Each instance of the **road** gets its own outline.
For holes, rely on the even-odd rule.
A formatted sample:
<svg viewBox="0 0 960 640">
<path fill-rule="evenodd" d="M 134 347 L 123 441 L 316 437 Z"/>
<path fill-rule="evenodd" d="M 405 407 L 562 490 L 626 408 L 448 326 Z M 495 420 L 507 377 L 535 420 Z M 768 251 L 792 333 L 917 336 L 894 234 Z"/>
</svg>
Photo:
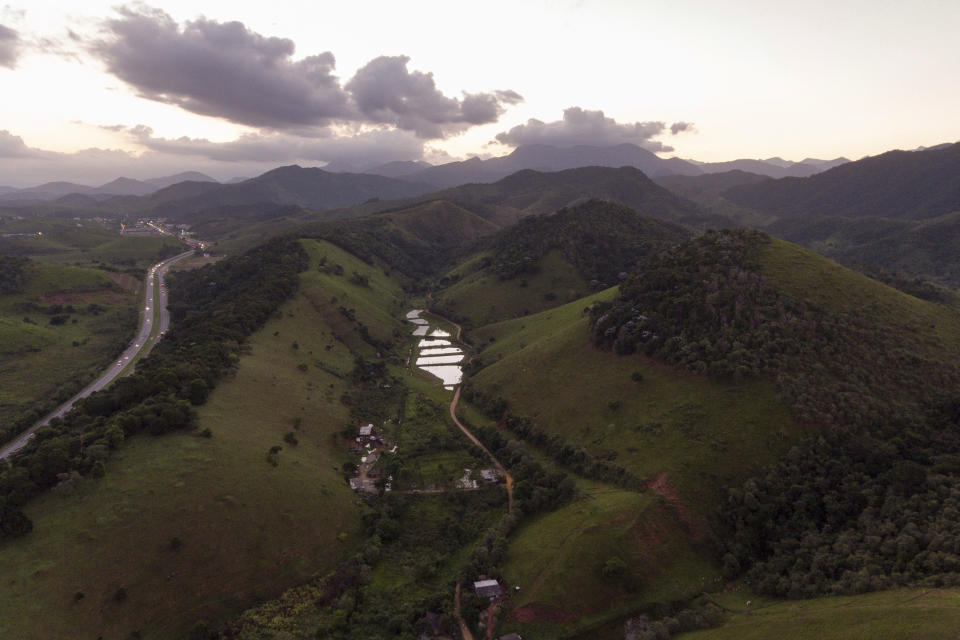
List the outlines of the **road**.
<svg viewBox="0 0 960 640">
<path fill-rule="evenodd" d="M 25 446 L 34 432 L 54 419 L 63 417 L 77 401 L 90 395 L 106 387 L 123 373 L 132 370 L 131 366 L 139 355 L 145 355 L 162 337 L 169 327 L 169 313 L 167 309 L 167 295 L 164 276 L 171 265 L 193 253 L 189 250 L 155 265 L 148 270 L 144 298 L 140 328 L 135 338 L 112 365 L 95 380 L 68 401 L 12 441 L 0 448 L 0 459 L 4 459 L 14 454 Z M 158 280 L 160 289 L 155 297 L 155 287 Z"/>
</svg>

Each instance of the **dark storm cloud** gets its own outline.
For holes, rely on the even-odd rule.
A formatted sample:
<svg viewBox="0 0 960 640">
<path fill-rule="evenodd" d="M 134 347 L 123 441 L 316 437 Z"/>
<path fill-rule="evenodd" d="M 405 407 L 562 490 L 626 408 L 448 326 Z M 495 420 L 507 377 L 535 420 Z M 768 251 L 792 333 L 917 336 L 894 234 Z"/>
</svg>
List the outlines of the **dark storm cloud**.
<svg viewBox="0 0 960 640">
<path fill-rule="evenodd" d="M 233 122 L 272 130 L 290 130 L 350 123 L 356 125 L 390 125 L 414 133 L 422 139 L 442 138 L 472 126 L 496 121 L 507 106 L 523 100 L 515 91 L 467 94 L 460 98 L 448 97 L 438 90 L 431 73 L 407 70 L 408 58 L 404 56 L 374 58 L 343 86 L 334 74 L 335 60 L 330 51 L 294 61 L 294 43 L 289 39 L 261 36 L 238 22 L 221 23 L 203 18 L 179 25 L 163 11 L 139 6 L 118 8 L 119 17 L 105 22 L 106 37 L 91 45 L 92 52 L 104 61 L 108 70 L 147 98 L 176 105 L 195 113 L 224 118 Z"/>
<path fill-rule="evenodd" d="M 670 126 L 670 130 L 672 135 L 676 135 L 679 133 L 692 131 L 694 126 L 693 123 L 680 121 L 674 123 Z"/>
<path fill-rule="evenodd" d="M 279 133 L 265 134 L 247 134 L 229 142 L 216 142 L 201 138 L 180 137 L 175 139 L 155 137 L 152 128 L 142 125 L 129 128 L 110 126 L 102 127 L 114 131 L 125 131 L 142 146 L 153 152 L 183 156 L 198 156 L 220 162 L 279 162 L 302 161 L 338 162 L 364 165 L 420 158 L 425 150 L 423 142 L 410 133 L 394 130 L 375 130 L 353 135 L 338 135 L 316 136 L 308 138 Z"/>
<path fill-rule="evenodd" d="M 10 28 L 0 24 L 0 67 L 14 68 L 16 62 L 19 56 L 21 48 L 21 41 L 18 32 Z"/>
<path fill-rule="evenodd" d="M 463 99 L 447 97 L 437 89 L 432 74 L 407 70 L 409 58 L 405 56 L 380 56 L 361 68 L 345 86 L 363 118 L 370 122 L 393 125 L 414 132 L 420 138 L 441 138 L 470 126 L 495 122 L 504 111 L 504 104 L 515 104 L 523 99 L 514 91 L 500 91 L 492 93 L 465 94 Z"/>
<path fill-rule="evenodd" d="M 546 123 L 536 119 L 530 119 L 525 124 L 519 125 L 497 135 L 495 140 L 505 145 L 516 146 L 528 144 L 545 144 L 562 147 L 566 146 L 587 145 L 605 146 L 623 143 L 632 143 L 654 151 L 669 151 L 673 149 L 653 139 L 664 132 L 667 126 L 661 121 L 619 123 L 613 118 L 606 117 L 601 110 L 585 110 L 579 107 L 571 107 L 564 110 L 563 120 Z"/>
<path fill-rule="evenodd" d="M 333 73 L 335 62 L 333 54 L 328 52 L 293 61 L 294 43 L 288 39 L 260 36 L 238 22 L 221 23 L 203 18 L 185 24 L 182 28 L 163 11 L 136 6 L 117 9 L 121 17 L 105 22 L 109 37 L 93 44 L 92 49 L 105 63 L 109 71 L 138 90 L 146 98 L 177 105 L 194 113 L 219 117 L 251 126 L 277 128 L 306 125 L 323 125 L 334 119 L 347 117 L 351 111 L 347 97 Z"/>
</svg>

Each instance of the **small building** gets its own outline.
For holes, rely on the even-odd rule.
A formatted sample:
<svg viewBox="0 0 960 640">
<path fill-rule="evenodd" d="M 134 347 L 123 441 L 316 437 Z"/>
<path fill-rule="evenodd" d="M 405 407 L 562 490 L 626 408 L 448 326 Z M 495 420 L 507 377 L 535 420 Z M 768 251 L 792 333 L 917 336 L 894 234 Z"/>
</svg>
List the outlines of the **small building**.
<svg viewBox="0 0 960 640">
<path fill-rule="evenodd" d="M 490 483 L 494 483 L 498 482 L 500 475 L 498 470 L 494 469 L 485 469 L 480 471 L 481 476 L 485 481 Z"/>
<path fill-rule="evenodd" d="M 373 425 L 371 424 L 359 427 L 359 436 L 362 438 L 371 438 L 373 435 Z"/>
<path fill-rule="evenodd" d="M 503 592 L 497 580 L 490 580 L 485 580 L 475 581 L 473 585 L 477 596 L 483 598 L 494 598 L 498 596 Z"/>
<path fill-rule="evenodd" d="M 354 477 L 349 480 L 349 484 L 351 489 L 355 491 L 360 490 L 363 486 L 363 480 L 359 477 Z"/>
<path fill-rule="evenodd" d="M 520 634 L 513 632 L 500 636 L 498 640 L 523 640 Z"/>
</svg>

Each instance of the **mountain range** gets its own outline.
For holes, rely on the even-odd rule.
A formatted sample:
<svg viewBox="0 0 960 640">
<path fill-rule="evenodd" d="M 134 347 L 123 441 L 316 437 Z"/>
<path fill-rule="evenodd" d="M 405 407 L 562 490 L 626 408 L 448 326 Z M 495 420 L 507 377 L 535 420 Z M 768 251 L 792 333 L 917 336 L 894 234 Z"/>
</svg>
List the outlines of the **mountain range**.
<svg viewBox="0 0 960 640">
<path fill-rule="evenodd" d="M 322 168 L 326 173 L 347 174 L 365 174 L 402 180 L 439 189 L 471 183 L 491 183 L 524 169 L 551 172 L 586 166 L 618 167 L 627 166 L 639 169 L 651 177 L 674 175 L 691 176 L 736 170 L 745 171 L 774 178 L 808 176 L 847 162 L 844 157 L 828 161 L 809 159 L 794 163 L 777 157 L 764 160 L 743 159 L 726 162 L 709 163 L 673 158 L 665 159 L 636 145 L 626 143 L 613 146 L 588 146 L 560 147 L 536 144 L 520 146 L 507 155 L 485 159 L 474 157 L 467 160 L 434 165 L 421 161 L 398 161 L 364 167 L 344 162 L 333 162 Z M 54 182 L 23 189 L 0 186 L 0 202 L 47 202 L 77 193 L 96 200 L 105 200 L 114 196 L 147 196 L 165 187 L 184 181 L 218 183 L 213 177 L 194 171 L 188 171 L 171 176 L 142 180 L 121 177 L 96 187 L 67 182 Z M 245 183 L 250 178 L 232 178 L 226 184 Z M 72 199 L 67 204 L 78 205 L 85 201 Z"/>
<path fill-rule="evenodd" d="M 79 194 L 89 196 L 95 199 L 104 199 L 114 196 L 145 196 L 171 185 L 186 181 L 208 182 L 217 183 L 215 179 L 205 174 L 194 171 L 187 171 L 173 175 L 143 180 L 121 177 L 102 185 L 96 187 L 61 181 L 50 182 L 33 187 L 18 189 L 10 187 L 0 187 L 0 201 L 49 201 L 73 194 Z"/>
</svg>

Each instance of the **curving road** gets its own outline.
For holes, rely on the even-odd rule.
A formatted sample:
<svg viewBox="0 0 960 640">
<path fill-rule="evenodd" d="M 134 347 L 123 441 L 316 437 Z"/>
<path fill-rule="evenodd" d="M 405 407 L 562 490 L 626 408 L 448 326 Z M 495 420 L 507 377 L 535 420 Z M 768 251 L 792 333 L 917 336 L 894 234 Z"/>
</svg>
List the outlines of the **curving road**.
<svg viewBox="0 0 960 640">
<path fill-rule="evenodd" d="M 157 264 L 148 269 L 140 328 L 135 338 L 112 365 L 95 380 L 68 401 L 12 441 L 0 448 L 0 459 L 7 458 L 23 448 L 35 432 L 54 418 L 63 417 L 77 401 L 108 386 L 115 379 L 129 369 L 139 355 L 144 355 L 158 342 L 169 327 L 169 313 L 167 309 L 167 295 L 164 277 L 171 265 L 193 253 L 192 251 L 187 251 Z M 159 283 L 159 291 L 154 290 Z"/>
</svg>

